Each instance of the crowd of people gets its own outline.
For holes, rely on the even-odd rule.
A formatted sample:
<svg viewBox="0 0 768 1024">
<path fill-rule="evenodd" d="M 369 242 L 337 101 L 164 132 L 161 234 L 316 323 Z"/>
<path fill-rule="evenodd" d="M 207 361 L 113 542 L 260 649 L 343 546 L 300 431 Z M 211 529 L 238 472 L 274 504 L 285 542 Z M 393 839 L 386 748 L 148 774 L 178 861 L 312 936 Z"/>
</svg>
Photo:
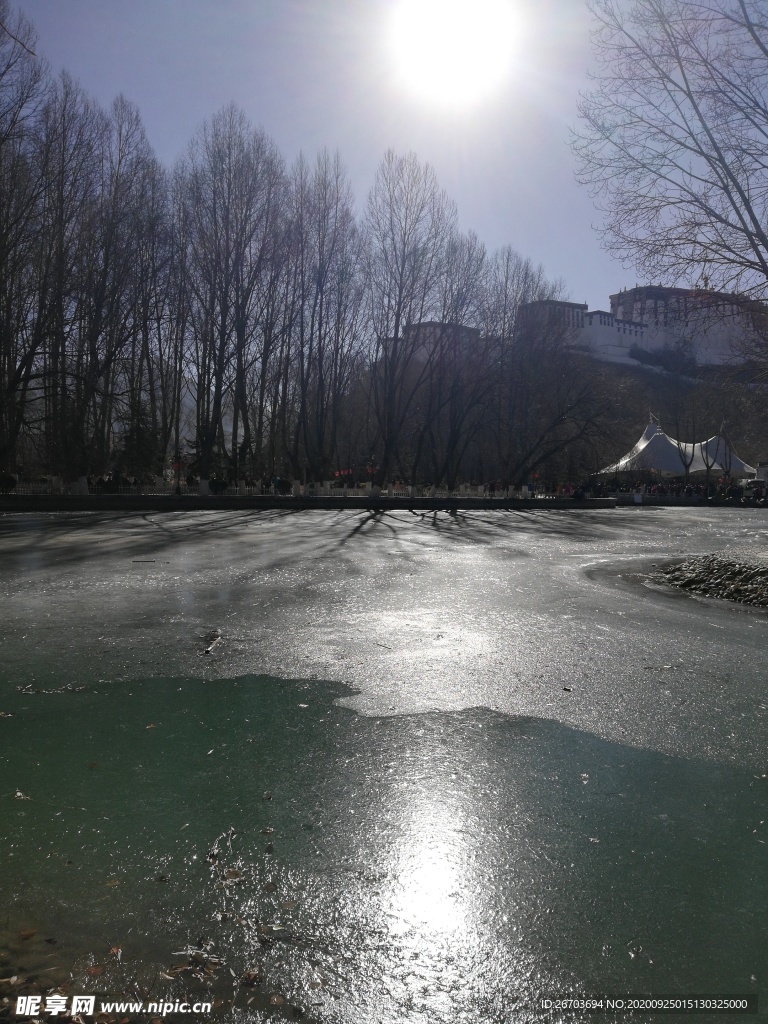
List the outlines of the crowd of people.
<svg viewBox="0 0 768 1024">
<path fill-rule="evenodd" d="M 686 498 L 714 504 L 723 504 L 764 507 L 766 503 L 766 482 L 757 480 L 749 481 L 746 485 L 723 477 L 715 482 L 697 482 L 677 480 L 649 482 L 640 480 L 623 482 L 620 486 L 614 488 L 614 491 L 624 491 L 658 497 Z"/>
</svg>

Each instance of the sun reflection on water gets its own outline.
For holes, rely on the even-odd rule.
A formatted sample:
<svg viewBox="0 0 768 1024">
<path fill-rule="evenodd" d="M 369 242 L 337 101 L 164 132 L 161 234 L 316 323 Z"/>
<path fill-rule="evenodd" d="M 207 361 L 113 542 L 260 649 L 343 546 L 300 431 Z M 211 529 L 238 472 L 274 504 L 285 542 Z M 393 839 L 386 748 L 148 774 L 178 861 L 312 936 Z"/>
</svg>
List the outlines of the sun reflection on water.
<svg viewBox="0 0 768 1024">
<path fill-rule="evenodd" d="M 430 843 L 421 848 L 406 867 L 399 903 L 399 909 L 404 919 L 439 932 L 455 932 L 461 928 L 462 915 L 458 892 L 460 872 L 452 858 L 450 848 L 437 843 Z"/>
<path fill-rule="evenodd" d="M 474 831 L 466 807 L 462 806 L 461 790 L 454 788 L 446 763 L 446 749 L 438 743 L 430 753 L 435 762 L 435 770 L 425 775 L 410 776 L 408 783 L 400 789 L 399 841 L 391 874 L 391 888 L 388 894 L 390 930 L 393 935 L 410 936 L 418 941 L 420 950 L 426 945 L 470 941 L 468 921 L 472 918 L 471 893 L 476 890 L 471 878 L 472 868 L 467 836 Z"/>
</svg>

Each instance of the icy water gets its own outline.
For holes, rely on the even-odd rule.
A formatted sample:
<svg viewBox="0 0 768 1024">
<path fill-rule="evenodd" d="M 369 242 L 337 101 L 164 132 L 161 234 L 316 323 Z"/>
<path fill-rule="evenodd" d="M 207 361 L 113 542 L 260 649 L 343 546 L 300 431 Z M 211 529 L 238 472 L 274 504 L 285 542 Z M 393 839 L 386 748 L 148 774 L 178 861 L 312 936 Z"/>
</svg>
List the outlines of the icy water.
<svg viewBox="0 0 768 1024">
<path fill-rule="evenodd" d="M 745 755 L 716 755 L 718 725 L 682 741 L 678 751 L 607 736 L 543 713 L 521 714 L 479 705 L 360 714 L 357 690 L 338 681 L 226 671 L 240 655 L 227 659 L 199 632 L 179 674 L 167 671 L 173 658 L 131 632 L 143 591 L 95 600 L 105 570 L 36 544 L 20 549 L 6 539 L 12 568 L 6 615 L 8 663 L 0 692 L 0 786 L 0 997 L 65 985 L 67 992 L 136 993 L 166 999 L 207 992 L 218 1002 L 209 1020 L 299 1019 L 328 1024 L 568 1021 L 574 1015 L 541 1010 L 540 999 L 573 993 L 758 993 L 765 980 L 768 955 L 767 785 L 765 769 L 750 751 L 763 747 L 765 703 L 754 703 L 752 676 L 735 692 L 745 643 L 764 638 L 765 616 L 733 618 L 711 606 L 665 599 L 680 635 L 703 609 L 713 629 L 731 623 L 733 635 L 726 668 L 695 672 L 725 710 L 722 680 L 734 685 L 733 706 L 752 707 Z M 673 731 L 701 715 L 684 703 L 697 684 L 670 665 L 659 666 L 665 688 L 652 692 L 663 720 L 672 686 L 680 699 Z M 589 655 L 554 634 L 560 660 L 589 663 Z M 24 622 L 50 615 L 51 629 L 31 646 Z M 606 591 L 608 604 L 644 600 L 638 589 Z M 629 666 L 615 684 L 616 717 L 632 677 Z M 519 687 L 524 650 L 510 665 L 507 686 Z M 96 636 L 119 652 L 97 654 Z M 147 672 L 154 651 L 162 673 Z M 63 653 L 59 668 L 50 657 L 58 645 Z M 197 593 L 200 630 L 205 599 Z M 93 594 L 78 598 L 77 580 Z"/>
</svg>

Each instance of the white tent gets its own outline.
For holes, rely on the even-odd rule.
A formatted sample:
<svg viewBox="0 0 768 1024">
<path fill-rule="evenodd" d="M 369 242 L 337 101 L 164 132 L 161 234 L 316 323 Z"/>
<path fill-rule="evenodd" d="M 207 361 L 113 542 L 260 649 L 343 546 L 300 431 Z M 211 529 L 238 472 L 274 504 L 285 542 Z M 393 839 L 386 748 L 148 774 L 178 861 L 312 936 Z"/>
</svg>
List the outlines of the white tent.
<svg viewBox="0 0 768 1024">
<path fill-rule="evenodd" d="M 738 458 L 722 437 L 714 437 L 703 443 L 691 443 L 681 442 L 669 437 L 656 423 L 650 422 L 635 446 L 619 461 L 599 471 L 601 475 L 613 475 L 624 472 L 654 471 L 671 475 L 680 476 L 690 473 L 706 472 L 722 474 L 728 472 L 732 475 L 755 475 L 755 470 Z"/>
<path fill-rule="evenodd" d="M 714 460 L 721 469 L 732 477 L 756 476 L 756 469 L 743 462 L 736 454 L 722 435 L 717 435 L 702 443 L 700 447 L 707 453 L 705 457 L 710 464 Z"/>
</svg>

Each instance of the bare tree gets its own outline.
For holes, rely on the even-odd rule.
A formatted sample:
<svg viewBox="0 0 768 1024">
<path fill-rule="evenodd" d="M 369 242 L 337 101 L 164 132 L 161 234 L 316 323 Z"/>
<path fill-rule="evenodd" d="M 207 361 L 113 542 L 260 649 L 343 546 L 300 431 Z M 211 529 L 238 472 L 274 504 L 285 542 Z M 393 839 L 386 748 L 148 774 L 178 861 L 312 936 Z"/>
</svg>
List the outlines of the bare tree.
<svg viewBox="0 0 768 1024">
<path fill-rule="evenodd" d="M 181 225 L 174 220 L 168 175 L 154 158 L 149 158 L 137 172 L 140 204 L 130 212 L 134 239 L 134 256 L 130 289 L 130 345 L 123 359 L 121 407 L 127 427 L 121 439 L 121 459 L 127 471 L 136 475 L 162 472 L 166 456 L 174 439 L 182 365 L 180 347 L 185 320 L 185 308 L 179 302 L 178 275 L 173 264 L 178 260 L 183 269 L 184 251 L 178 243 Z"/>
<path fill-rule="evenodd" d="M 440 189 L 432 167 L 420 164 L 415 154 L 400 156 L 389 150 L 380 164 L 367 203 L 365 221 L 367 252 L 366 269 L 369 285 L 369 307 L 372 338 L 370 373 L 372 404 L 377 430 L 378 482 L 386 481 L 397 463 L 403 463 L 399 449 L 406 421 L 416 396 L 430 372 L 435 349 L 426 348 L 416 326 L 429 319 L 439 310 L 439 283 L 447 244 L 454 227 L 456 216 L 454 205 Z"/>
<path fill-rule="evenodd" d="M 239 109 L 232 103 L 204 124 L 189 147 L 186 169 L 187 214 L 190 228 L 188 256 L 196 348 L 197 428 L 201 487 L 205 491 L 217 450 L 225 455 L 224 418 L 228 401 L 232 420 L 231 458 L 235 475 L 240 476 L 240 456 L 247 456 L 250 448 L 250 417 L 246 381 L 258 354 L 252 351 L 258 342 L 260 287 L 280 240 L 279 218 L 284 188 L 283 161 L 264 132 L 253 128 Z M 239 429 L 243 430 L 243 444 L 239 442 Z"/>
<path fill-rule="evenodd" d="M 498 450 L 499 466 L 505 481 L 518 487 L 574 446 L 582 446 L 600 434 L 604 415 L 602 375 L 589 358 L 571 348 L 571 331 L 553 306 L 538 303 L 517 320 L 514 339 L 504 360 L 501 384 Z"/>
<path fill-rule="evenodd" d="M 438 285 L 438 323 L 428 331 L 421 331 L 426 343 L 429 338 L 429 374 L 412 412 L 413 432 L 411 480 L 427 474 L 435 484 L 445 483 L 450 490 L 456 486 L 466 449 L 485 426 L 486 401 L 495 383 L 497 350 L 493 339 L 482 335 L 478 326 L 486 265 L 486 250 L 474 233 L 464 235 L 454 230 L 447 240 L 441 276 Z"/>
<path fill-rule="evenodd" d="M 97 193 L 82 224 L 78 281 L 79 361 L 75 382 L 77 431 L 82 443 L 83 458 L 82 473 L 92 470 L 104 471 L 109 463 L 115 424 L 119 421 L 118 431 L 137 437 L 141 426 L 142 448 L 147 444 L 147 456 L 134 466 L 134 472 L 148 471 L 156 460 L 157 437 L 152 441 L 148 408 L 145 427 L 142 400 L 147 373 L 148 339 L 141 323 L 140 278 L 137 274 L 146 244 L 146 219 L 152 216 L 151 186 L 156 167 L 138 108 L 122 96 L 116 98 L 108 115 L 99 116 L 99 149 L 96 155 Z"/>
<path fill-rule="evenodd" d="M 292 247 L 293 277 L 297 302 L 292 325 L 296 401 L 290 459 L 295 476 L 306 469 L 314 479 L 327 478 L 337 454 L 340 421 L 360 343 L 361 328 L 360 237 L 354 221 L 351 190 L 339 157 L 322 151 L 312 172 L 302 156 L 294 169 L 292 181 Z"/>
<path fill-rule="evenodd" d="M 0 23 L 5 30 L 0 36 L 0 469 L 15 469 L 19 434 L 30 419 L 30 406 L 39 377 L 37 362 L 43 339 L 40 330 L 36 329 L 34 276 L 31 272 L 40 226 L 40 198 L 44 183 L 34 156 L 34 140 L 40 106 L 45 97 L 46 80 L 44 67 L 30 55 L 35 39 L 31 26 L 20 15 L 10 28 L 10 8 L 7 0 L 0 0 Z"/>
<path fill-rule="evenodd" d="M 609 251 L 635 265 L 651 279 L 681 278 L 762 295 L 768 290 L 768 28 L 764 0 L 637 0 L 629 6 L 624 0 L 590 0 L 597 23 L 593 40 L 598 64 L 595 88 L 584 97 L 580 109 L 582 121 L 572 143 L 580 164 L 579 179 L 590 187 L 605 216 L 602 240 Z"/>
<path fill-rule="evenodd" d="M 84 372 L 87 359 L 85 332 L 81 327 L 89 319 L 84 309 L 88 268 L 95 266 L 95 223 L 100 201 L 100 165 L 105 143 L 105 116 L 69 75 L 63 73 L 53 88 L 41 116 L 36 155 L 45 184 L 41 202 L 39 245 L 34 264 L 36 280 L 38 324 L 44 340 L 42 370 L 45 381 L 45 462 L 58 475 L 75 477 L 87 472 L 86 440 L 84 434 L 87 409 L 83 398 Z"/>
<path fill-rule="evenodd" d="M 535 266 L 508 245 L 495 252 L 487 262 L 478 314 L 480 326 L 484 335 L 509 341 L 513 338 L 520 309 L 526 303 L 555 296 L 561 287 L 559 283 L 548 282 L 542 265 Z"/>
<path fill-rule="evenodd" d="M 481 324 L 495 351 L 489 357 L 494 372 L 493 387 L 484 411 L 485 425 L 483 445 L 477 445 L 473 473 L 486 478 L 501 475 L 502 481 L 520 486 L 528 476 L 573 446 L 594 436 L 599 405 L 599 373 L 570 347 L 570 332 L 548 301 L 560 296 L 561 283 L 548 281 L 541 266 L 535 266 L 508 246 L 495 253 L 489 262 L 480 309 Z"/>
<path fill-rule="evenodd" d="M 669 413 L 675 441 L 687 485 L 692 466 L 695 461 L 698 447 L 697 441 L 701 434 L 701 424 L 703 419 L 701 405 L 697 400 L 699 396 L 697 391 L 681 380 L 672 397 Z"/>
</svg>

